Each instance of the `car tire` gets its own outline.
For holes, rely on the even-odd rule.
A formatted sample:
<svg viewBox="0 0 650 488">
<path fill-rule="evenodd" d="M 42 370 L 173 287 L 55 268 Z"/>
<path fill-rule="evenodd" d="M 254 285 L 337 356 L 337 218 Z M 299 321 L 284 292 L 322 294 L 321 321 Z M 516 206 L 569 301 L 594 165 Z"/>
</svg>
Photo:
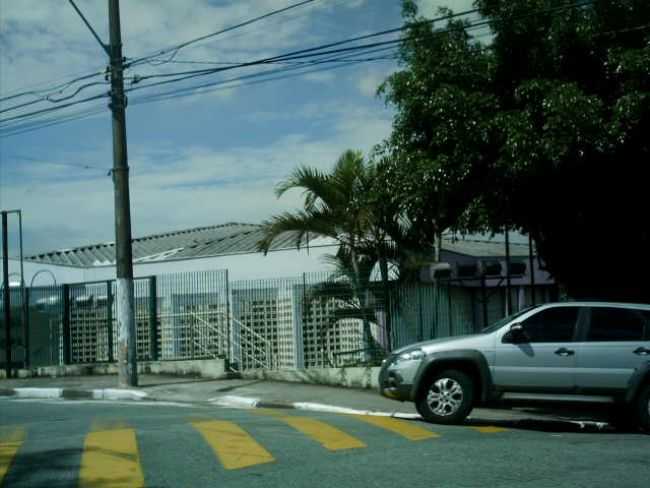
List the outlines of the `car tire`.
<svg viewBox="0 0 650 488">
<path fill-rule="evenodd" d="M 427 383 L 426 387 L 416 402 L 416 409 L 426 421 L 441 424 L 457 424 L 462 423 L 472 410 L 474 401 L 474 382 L 470 376 L 460 370 L 445 370 L 432 376 Z"/>
<path fill-rule="evenodd" d="M 630 405 L 616 405 L 609 414 L 609 422 L 617 431 L 626 433 L 638 431 L 639 426 L 636 413 Z"/>
<path fill-rule="evenodd" d="M 638 396 L 637 395 L 636 406 L 637 412 L 636 412 L 639 423 L 639 425 L 646 433 L 650 433 L 650 384 L 646 384 L 641 390 Z"/>
</svg>

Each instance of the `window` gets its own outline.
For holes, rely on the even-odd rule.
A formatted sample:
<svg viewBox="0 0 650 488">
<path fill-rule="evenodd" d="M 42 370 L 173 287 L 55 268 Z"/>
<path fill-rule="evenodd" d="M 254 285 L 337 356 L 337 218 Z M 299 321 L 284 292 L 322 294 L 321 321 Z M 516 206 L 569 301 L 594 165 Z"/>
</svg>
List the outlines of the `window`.
<svg viewBox="0 0 650 488">
<path fill-rule="evenodd" d="M 573 341 L 575 327 L 577 320 L 579 307 L 558 307 L 544 310 L 534 315 L 523 322 L 524 330 L 530 343 L 557 342 L 568 342 Z"/>
<path fill-rule="evenodd" d="M 643 340 L 644 334 L 644 320 L 642 315 L 636 311 L 628 309 L 618 308 L 607 308 L 595 307 L 591 309 L 591 315 L 590 328 L 587 339 L 589 341 L 639 341 Z"/>
</svg>

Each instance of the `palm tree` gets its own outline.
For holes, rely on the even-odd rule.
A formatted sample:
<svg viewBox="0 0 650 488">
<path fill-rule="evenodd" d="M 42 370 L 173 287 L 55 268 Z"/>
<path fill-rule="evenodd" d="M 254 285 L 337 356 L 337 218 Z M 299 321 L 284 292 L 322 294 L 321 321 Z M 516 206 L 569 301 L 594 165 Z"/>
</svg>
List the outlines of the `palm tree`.
<svg viewBox="0 0 650 488">
<path fill-rule="evenodd" d="M 258 249 L 267 253 L 276 237 L 287 232 L 294 232 L 294 244 L 298 247 L 307 243 L 308 234 L 332 238 L 339 243 L 339 251 L 333 259 L 337 260 L 339 267 L 347 270 L 348 280 L 353 294 L 361 309 L 366 308 L 370 272 L 377 261 L 377 253 L 371 251 L 373 241 L 378 233 L 375 223 L 374 211 L 369 205 L 368 195 L 371 190 L 374 172 L 371 165 L 366 163 L 360 151 L 347 150 L 341 155 L 330 174 L 303 165 L 298 168 L 284 181 L 277 186 L 276 194 L 279 198 L 290 189 L 302 189 L 304 196 L 303 209 L 293 212 L 286 212 L 263 222 L 264 237 L 258 244 Z M 370 322 L 364 313 L 364 339 L 366 348 L 371 348 L 374 344 L 370 328 Z"/>
</svg>

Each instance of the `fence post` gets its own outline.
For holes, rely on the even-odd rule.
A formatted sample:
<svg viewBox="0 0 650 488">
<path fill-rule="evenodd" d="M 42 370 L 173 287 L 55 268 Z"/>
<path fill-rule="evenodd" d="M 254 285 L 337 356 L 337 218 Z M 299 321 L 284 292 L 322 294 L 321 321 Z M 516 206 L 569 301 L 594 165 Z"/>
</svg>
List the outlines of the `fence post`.
<svg viewBox="0 0 650 488">
<path fill-rule="evenodd" d="M 63 341 L 63 362 L 65 366 L 71 363 L 71 348 L 70 313 L 70 290 L 68 284 L 63 284 L 63 315 L 62 319 L 63 331 L 62 337 Z"/>
<path fill-rule="evenodd" d="M 485 276 L 483 274 L 481 277 L 481 286 L 482 300 L 481 298 L 482 306 L 483 322 L 482 327 L 484 328 L 488 326 L 488 299 L 487 295 L 486 286 Z"/>
<path fill-rule="evenodd" d="M 451 337 L 453 334 L 453 328 L 452 307 L 451 284 L 451 283 L 450 279 L 447 283 L 448 313 L 448 320 L 449 336 Z"/>
<path fill-rule="evenodd" d="M 112 286 L 112 281 L 109 279 L 106 283 L 107 289 L 107 308 L 106 315 L 107 319 L 108 347 L 108 362 L 114 362 L 113 339 L 113 326 L 112 307 L 113 303 Z"/>
<path fill-rule="evenodd" d="M 28 368 L 30 363 L 30 348 L 29 325 L 29 309 L 28 305 L 29 301 L 29 289 L 24 287 L 22 296 L 23 300 L 23 315 L 24 349 L 25 349 L 24 364 L 25 368 Z"/>
<path fill-rule="evenodd" d="M 422 285 L 419 283 L 417 283 L 417 292 L 418 314 L 418 341 L 420 342 L 424 340 L 424 323 L 422 305 L 422 299 L 421 295 L 422 289 Z"/>
<path fill-rule="evenodd" d="M 157 315 L 157 290 L 156 277 L 152 275 L 149 279 L 149 325 L 150 329 L 149 338 L 149 356 L 151 361 L 157 361 L 159 357 L 158 348 L 158 338 Z"/>
<path fill-rule="evenodd" d="M 230 305 L 230 297 L 229 274 L 227 268 L 225 271 L 225 278 L 226 312 L 226 331 L 225 338 L 226 342 L 224 354 L 228 368 L 235 352 L 232 349 L 231 334 L 232 326 L 231 328 Z"/>
</svg>

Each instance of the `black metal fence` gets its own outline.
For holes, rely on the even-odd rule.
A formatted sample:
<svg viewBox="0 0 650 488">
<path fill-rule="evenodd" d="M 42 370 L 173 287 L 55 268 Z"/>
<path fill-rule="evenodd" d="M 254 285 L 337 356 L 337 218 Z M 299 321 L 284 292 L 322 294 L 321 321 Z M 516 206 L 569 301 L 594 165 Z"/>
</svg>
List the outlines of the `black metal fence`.
<svg viewBox="0 0 650 488">
<path fill-rule="evenodd" d="M 377 351 L 385 351 L 423 340 L 475 332 L 506 314 L 508 297 L 503 286 L 484 287 L 484 283 L 454 280 L 403 285 L 392 283 L 386 289 L 379 281 L 357 290 L 348 282 L 335 279 L 328 273 L 312 273 L 290 278 L 262 280 L 229 281 L 227 271 L 207 271 L 154 276 L 135 279 L 135 296 L 137 355 L 139 360 L 168 360 L 226 358 L 234 368 L 299 368 L 338 366 L 371 362 L 378 359 Z M 16 367 L 113 362 L 117 354 L 115 281 L 104 281 L 25 289 L 24 301 L 20 288 L 11 289 L 12 325 L 12 362 Z M 532 303 L 530 287 L 515 287 L 509 297 L 511 310 L 515 311 Z M 554 287 L 538 287 L 535 294 L 537 303 L 556 299 Z M 4 333 L 0 342 L 0 364 L 5 362 Z"/>
</svg>

